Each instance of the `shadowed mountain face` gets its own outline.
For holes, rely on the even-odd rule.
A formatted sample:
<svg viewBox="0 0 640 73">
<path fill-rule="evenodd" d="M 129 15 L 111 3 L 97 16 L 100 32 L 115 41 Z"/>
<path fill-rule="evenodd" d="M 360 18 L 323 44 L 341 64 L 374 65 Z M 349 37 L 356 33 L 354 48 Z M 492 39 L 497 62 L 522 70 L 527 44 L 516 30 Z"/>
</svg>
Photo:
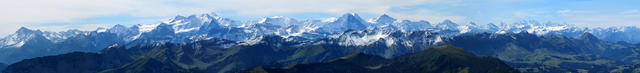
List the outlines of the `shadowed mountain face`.
<svg viewBox="0 0 640 73">
<path fill-rule="evenodd" d="M 277 37 L 268 37 L 261 39 L 263 43 L 258 43 L 251 45 L 227 46 L 225 45 L 237 43 L 233 41 L 218 39 L 213 39 L 205 40 L 184 44 L 160 43 L 152 45 L 142 45 L 127 47 L 124 45 L 113 45 L 108 48 L 103 49 L 100 53 L 72 53 L 60 55 L 43 57 L 24 60 L 11 65 L 8 69 L 3 71 L 3 73 L 40 73 L 44 72 L 51 73 L 88 73 L 103 72 L 108 73 L 131 72 L 157 72 L 162 71 L 183 73 L 202 72 L 210 73 L 213 72 L 232 72 L 246 69 L 257 66 L 283 66 L 293 64 L 304 64 L 321 62 L 325 62 L 348 55 L 352 52 L 366 52 L 373 53 L 381 49 L 365 49 L 368 48 L 375 48 L 374 46 L 366 47 L 355 47 L 357 46 L 346 47 L 340 46 L 335 43 L 307 43 L 291 41 Z M 460 53 L 466 56 L 473 56 L 468 53 Z M 397 58 L 406 60 L 413 57 L 406 58 Z M 397 64 L 401 66 L 406 64 Z M 381 58 L 380 60 L 386 60 Z"/>
<path fill-rule="evenodd" d="M 8 65 L 3 63 L 0 63 L 0 71 L 5 69 Z"/>
<path fill-rule="evenodd" d="M 156 70 L 172 72 L 186 73 L 195 72 L 204 72 L 208 73 L 215 72 L 230 72 L 248 68 L 260 65 L 273 65 L 278 66 L 290 64 L 308 63 L 325 61 L 337 58 L 348 54 L 348 51 L 342 50 L 343 48 L 330 45 L 319 45 L 293 46 L 301 43 L 287 42 L 283 39 L 279 38 L 264 38 L 264 43 L 241 46 L 230 46 L 224 49 L 225 45 L 237 42 L 218 39 L 205 40 L 186 44 L 159 43 L 157 44 L 144 46 L 140 45 L 127 48 L 123 45 L 114 45 L 101 51 L 100 53 L 74 53 L 23 60 L 10 66 L 8 70 L 4 70 L 3 73 L 91 73 L 102 72 L 109 73 L 132 72 L 160 72 Z"/>
<path fill-rule="evenodd" d="M 101 73 L 199 73 L 199 72 L 191 70 L 184 69 L 173 63 L 167 62 L 162 62 L 154 59 L 148 58 L 144 58 L 146 59 L 140 59 L 130 63 L 126 64 L 121 67 L 112 69 L 110 69 L 100 72 Z"/>
<path fill-rule="evenodd" d="M 640 73 L 640 63 L 636 63 L 636 64 L 629 65 L 619 66 L 609 72 L 614 73 Z"/>
<path fill-rule="evenodd" d="M 542 37 L 526 33 L 512 34 L 483 34 L 478 34 L 456 37 L 448 41 L 448 44 L 461 47 L 477 55 L 484 56 L 489 56 L 498 58 L 506 62 L 506 63 L 522 72 L 545 73 L 580 72 L 609 72 L 621 66 L 626 65 L 633 64 L 638 61 L 640 49 L 638 46 L 632 44 L 608 42 L 600 40 L 589 33 L 584 34 L 578 38 L 570 38 L 559 36 L 548 36 Z"/>
<path fill-rule="evenodd" d="M 252 69 L 244 71 L 242 72 L 253 73 L 458 73 L 462 72 L 464 73 L 468 72 L 475 73 L 518 73 L 515 69 L 511 68 L 507 65 L 498 59 L 489 57 L 480 57 L 466 51 L 463 49 L 447 45 L 429 49 L 427 50 L 416 53 L 404 55 L 391 59 L 386 59 L 378 56 L 359 53 L 354 53 L 329 62 L 293 65 L 282 67 L 256 67 Z"/>
<path fill-rule="evenodd" d="M 125 60 L 118 58 L 111 58 L 108 60 L 103 60 L 109 58 L 108 56 L 98 55 L 100 54 L 90 53 L 75 52 L 71 53 L 53 56 L 40 57 L 32 59 L 27 59 L 17 63 L 10 65 L 7 69 L 2 72 L 5 73 L 94 73 L 101 70 L 113 67 L 119 66 L 119 63 L 130 61 L 125 59 Z"/>
</svg>

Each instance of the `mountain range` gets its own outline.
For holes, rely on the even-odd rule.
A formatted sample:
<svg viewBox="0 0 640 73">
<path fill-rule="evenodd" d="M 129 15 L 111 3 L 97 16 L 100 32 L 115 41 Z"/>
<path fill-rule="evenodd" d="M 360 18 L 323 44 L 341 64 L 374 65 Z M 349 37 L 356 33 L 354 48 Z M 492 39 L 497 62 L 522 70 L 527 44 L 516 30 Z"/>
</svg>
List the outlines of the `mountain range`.
<svg viewBox="0 0 640 73">
<path fill-rule="evenodd" d="M 433 48 L 423 51 L 411 54 L 404 55 L 391 59 L 387 59 L 377 56 L 358 53 L 354 53 L 331 61 L 321 63 L 301 64 L 299 65 L 295 64 L 283 67 L 256 67 L 242 72 L 248 73 L 331 73 L 335 72 L 344 73 L 462 73 L 466 72 L 487 73 L 517 73 L 519 72 L 510 67 L 498 59 L 489 57 L 484 57 L 476 56 L 468 52 L 461 48 L 454 47 L 450 45 L 446 45 Z"/>
<path fill-rule="evenodd" d="M 472 35 L 455 37 L 447 41 L 449 44 L 463 48 L 470 52 L 480 56 L 489 56 L 498 58 L 505 62 L 512 67 L 517 68 L 520 72 L 533 73 L 551 73 L 574 72 L 593 72 L 598 73 L 609 72 L 613 69 L 619 66 L 634 64 L 638 62 L 639 60 L 638 52 L 640 52 L 640 46 L 635 45 L 622 42 L 611 42 L 600 40 L 590 33 L 585 33 L 578 38 L 571 38 L 563 36 L 538 36 L 534 34 L 525 33 L 511 34 L 494 34 L 484 33 L 482 34 L 476 34 Z"/>
<path fill-rule="evenodd" d="M 569 24 L 541 23 L 534 21 L 522 21 L 509 24 L 505 23 L 480 25 L 472 22 L 464 24 L 457 24 L 450 20 L 446 20 L 436 24 L 425 21 L 398 20 L 385 14 L 367 21 L 354 13 L 348 13 L 338 17 L 316 20 L 312 19 L 300 20 L 281 16 L 267 17 L 260 20 L 251 20 L 239 21 L 223 18 L 213 13 L 187 16 L 177 16 L 167 21 L 156 24 L 139 24 L 131 26 L 117 25 L 110 28 L 99 28 L 93 31 L 70 30 L 61 32 L 53 32 L 30 29 L 23 27 L 14 33 L 0 39 L 0 63 L 12 64 L 4 72 L 12 73 L 30 67 L 41 67 L 46 70 L 51 67 L 69 63 L 74 63 L 75 59 L 91 59 L 86 70 L 77 72 L 120 72 L 158 65 L 163 68 L 144 69 L 135 71 L 156 70 L 164 70 L 164 68 L 183 68 L 166 72 L 231 72 L 258 66 L 278 66 L 324 62 L 347 55 L 352 52 L 356 52 L 388 58 L 396 58 L 407 54 L 419 52 L 434 47 L 449 44 L 463 48 L 475 55 L 493 57 L 497 58 L 521 72 L 556 72 L 609 71 L 618 66 L 633 67 L 632 64 L 638 61 L 638 44 L 634 45 L 640 41 L 636 36 L 640 36 L 640 28 L 631 26 L 598 28 L 586 27 Z M 67 61 L 44 63 L 31 63 L 41 61 L 47 61 L 58 58 L 70 58 L 75 58 Z M 62 69 L 52 71 L 60 72 L 69 71 Z M 583 66 L 591 66 L 584 69 Z"/>
<path fill-rule="evenodd" d="M 78 71 L 87 72 L 150 72 L 168 70 L 162 72 L 226 72 L 245 71 L 253 68 L 257 66 L 266 67 L 279 67 L 288 66 L 296 64 L 314 64 L 332 62 L 345 56 L 352 55 L 352 52 L 356 52 L 382 58 L 382 59 L 373 61 L 383 61 L 386 59 L 401 58 L 406 55 L 414 53 L 424 53 L 420 50 L 431 50 L 429 49 L 415 49 L 425 47 L 435 47 L 440 44 L 418 46 L 422 44 L 407 45 L 391 44 L 396 46 L 389 47 L 386 42 L 375 42 L 369 45 L 359 46 L 346 46 L 339 44 L 340 40 L 334 39 L 322 39 L 317 42 L 293 41 L 277 36 L 264 36 L 260 41 L 251 45 L 232 45 L 235 44 L 246 44 L 246 42 L 238 42 L 229 40 L 213 38 L 187 43 L 158 43 L 151 45 L 139 45 L 127 48 L 125 45 L 117 44 L 112 45 L 97 53 L 86 53 L 78 52 L 66 54 L 28 59 L 13 64 L 6 69 L 3 73 L 26 73 L 20 71 L 30 71 L 28 73 L 38 73 L 39 71 L 56 72 Z M 581 38 L 573 38 L 554 36 L 538 36 L 534 34 L 524 33 L 512 34 L 497 34 L 483 33 L 481 34 L 458 36 L 450 38 L 442 38 L 441 44 L 451 44 L 454 46 L 464 47 L 467 52 L 459 55 L 475 55 L 489 57 L 494 57 L 498 59 L 519 72 L 534 73 L 563 72 L 613 72 L 618 70 L 627 71 L 634 68 L 633 64 L 637 61 L 639 49 L 637 45 L 614 42 L 610 42 L 599 40 L 589 33 L 585 33 Z M 426 36 L 417 31 L 409 35 L 418 36 Z M 403 40 L 414 40 L 411 42 L 416 42 L 420 41 L 415 38 Z"/>
<path fill-rule="evenodd" d="M 358 48 L 354 47 L 342 47 L 337 44 L 307 44 L 299 42 L 288 42 L 283 38 L 275 36 L 263 39 L 264 43 L 258 43 L 254 45 L 244 45 L 225 48 L 223 46 L 230 43 L 235 43 L 227 40 L 219 39 L 202 40 L 195 42 L 183 44 L 167 43 L 160 43 L 152 45 L 140 45 L 126 49 L 125 45 L 114 45 L 104 49 L 98 53 L 90 53 L 76 52 L 59 55 L 40 57 L 31 59 L 27 59 L 13 64 L 4 70 L 3 73 L 39 73 L 43 72 L 56 73 L 93 73 L 97 72 L 108 73 L 130 72 L 134 73 L 147 72 L 191 73 L 197 73 L 202 72 L 206 73 L 217 72 L 221 73 L 236 72 L 240 72 L 258 66 L 284 66 L 298 64 L 305 64 L 321 62 L 341 62 L 336 59 L 344 59 L 357 52 L 375 51 L 377 49 L 369 49 L 365 47 Z M 455 48 L 451 46 L 444 46 L 438 48 L 416 53 L 416 55 L 404 55 L 398 56 L 396 60 L 389 60 L 389 63 L 400 63 L 405 62 L 409 63 L 416 62 L 422 62 L 438 64 L 430 67 L 442 72 L 454 71 L 491 72 L 495 71 L 502 72 L 516 72 L 515 70 L 496 58 L 484 57 L 479 57 L 467 52 L 460 48 Z M 375 55 L 366 55 L 360 52 L 357 56 L 371 57 L 379 60 L 371 60 L 380 62 L 372 62 L 372 64 L 384 64 L 387 59 L 383 57 Z M 495 66 L 495 70 L 484 70 L 485 65 Z M 483 60 L 482 62 L 471 62 L 465 63 L 466 59 Z M 415 64 L 395 64 L 390 66 L 412 66 Z M 441 69 L 437 69 L 437 66 L 450 66 Z M 454 61 L 459 60 L 461 62 L 449 63 L 448 61 Z M 423 59 L 411 59 L 413 58 L 425 58 Z M 439 64 L 441 63 L 448 63 L 450 64 Z M 414 67 L 418 69 L 423 67 Z M 364 61 L 368 59 L 358 61 Z"/>
</svg>

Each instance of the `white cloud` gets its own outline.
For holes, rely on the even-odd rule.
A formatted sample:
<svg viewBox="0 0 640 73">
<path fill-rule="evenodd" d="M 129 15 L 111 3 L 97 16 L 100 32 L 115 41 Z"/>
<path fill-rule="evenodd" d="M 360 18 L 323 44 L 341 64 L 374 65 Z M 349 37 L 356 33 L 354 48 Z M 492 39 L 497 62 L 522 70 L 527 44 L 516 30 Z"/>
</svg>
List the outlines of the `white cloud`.
<svg viewBox="0 0 640 73">
<path fill-rule="evenodd" d="M 156 16 L 167 15 L 171 14 L 175 15 L 178 9 L 174 7 L 164 6 L 160 3 L 153 1 L 144 1 L 122 0 L 3 0 L 0 4 L 0 11 L 0 23 L 1 26 L 12 26 L 10 27 L 3 27 L 3 30 L 0 30 L 0 36 L 4 36 L 14 32 L 21 26 L 34 27 L 43 27 L 41 26 L 36 26 L 45 23 L 63 23 L 82 22 L 81 20 L 87 18 L 105 16 L 109 16 L 121 14 L 127 14 L 139 16 Z M 57 28 L 63 26 L 73 26 L 76 24 L 68 24 L 70 25 L 52 26 L 46 28 L 55 28 L 55 30 L 67 30 L 71 28 Z M 76 29 L 84 29 L 82 28 L 73 28 Z"/>
<path fill-rule="evenodd" d="M 640 9 L 631 9 L 633 10 L 629 10 L 621 12 L 621 14 L 640 14 Z"/>
<path fill-rule="evenodd" d="M 533 13 L 529 12 L 518 11 L 514 13 L 514 17 L 523 18 L 528 18 L 537 17 L 542 14 Z"/>
<path fill-rule="evenodd" d="M 567 18 L 567 22 L 574 24 L 585 25 L 585 26 L 596 27 L 600 27 L 619 26 L 639 26 L 640 28 L 640 23 L 639 23 L 635 20 L 640 19 L 640 14 L 634 14 L 632 15 L 602 15 L 584 16 L 568 16 Z"/>
<path fill-rule="evenodd" d="M 565 18 L 566 18 L 566 22 L 573 24 L 583 25 L 589 27 L 600 27 L 621 26 L 640 26 L 640 23 L 637 22 L 638 19 L 640 19 L 640 10 L 628 10 L 619 12 L 615 12 L 612 14 L 607 14 L 599 13 L 595 11 L 584 11 L 564 10 L 559 10 L 557 13 L 561 15 Z"/>
<path fill-rule="evenodd" d="M 562 14 L 566 14 L 572 11 L 570 10 L 567 9 L 563 10 L 558 10 L 557 13 Z"/>
<path fill-rule="evenodd" d="M 559 10 L 555 12 L 561 15 L 566 15 L 564 16 L 571 15 L 582 14 L 595 13 L 595 11 L 591 11 L 581 10 L 575 10 L 566 9 L 562 10 Z"/>
<path fill-rule="evenodd" d="M 335 14 L 341 14 L 347 12 L 354 11 L 358 11 L 358 13 L 362 13 L 379 14 L 384 13 L 384 11 L 392 7 L 397 7 L 417 5 L 422 4 L 445 3 L 455 3 L 447 0 L 404 0 L 400 1 L 396 0 L 233 0 L 211 1 L 206 1 L 205 4 L 199 2 L 203 1 L 197 1 L 189 0 L 185 2 L 192 2 L 192 4 L 201 4 L 197 6 L 206 7 L 212 7 L 216 9 L 237 11 L 238 15 L 251 16 L 263 16 L 277 14 L 296 13 L 315 12 L 319 12 Z"/>
<path fill-rule="evenodd" d="M 218 11 L 225 11 L 227 10 L 237 12 L 238 15 L 255 16 L 261 16 L 279 14 L 313 12 L 335 13 L 339 14 L 355 10 L 364 13 L 380 14 L 385 12 L 384 10 L 395 7 L 407 6 L 430 3 L 451 3 L 450 1 L 442 0 L 405 0 L 401 1 L 393 0 L 210 0 L 206 1 L 198 0 L 79 0 L 13 0 L 0 3 L 5 6 L 0 7 L 3 11 L 0 12 L 0 20 L 5 21 L 11 21 L 8 23 L 35 23 L 58 22 L 76 22 L 81 19 L 92 17 L 107 16 L 121 14 L 126 14 L 143 17 L 148 16 L 172 16 L 178 14 L 187 15 L 205 13 L 214 11 L 214 9 Z"/>
</svg>

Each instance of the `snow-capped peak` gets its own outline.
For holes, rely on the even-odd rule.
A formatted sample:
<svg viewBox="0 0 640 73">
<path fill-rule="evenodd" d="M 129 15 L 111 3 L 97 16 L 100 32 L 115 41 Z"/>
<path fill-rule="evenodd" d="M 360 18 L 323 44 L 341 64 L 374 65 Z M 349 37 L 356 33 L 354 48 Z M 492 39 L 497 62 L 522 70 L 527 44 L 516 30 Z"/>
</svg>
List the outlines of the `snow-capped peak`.
<svg viewBox="0 0 640 73">
<path fill-rule="evenodd" d="M 445 20 L 439 24 L 449 24 L 454 25 L 452 24 L 458 25 L 452 21 L 448 19 Z"/>
<path fill-rule="evenodd" d="M 361 22 L 364 20 L 357 15 L 359 14 L 353 13 L 347 13 L 349 14 L 345 14 L 341 17 L 337 19 L 339 20 L 336 21 L 341 22 L 359 22 L 361 25 Z"/>
<path fill-rule="evenodd" d="M 96 32 L 101 33 L 102 32 L 106 32 L 107 30 L 107 29 L 102 27 L 98 27 L 96 30 Z"/>
<path fill-rule="evenodd" d="M 349 13 L 345 14 L 341 17 L 334 21 L 321 26 L 320 29 L 322 30 L 319 32 L 326 32 L 333 33 L 342 32 L 351 29 L 355 29 L 360 30 L 365 29 L 368 27 L 365 21 L 362 20 L 357 14 L 353 13 Z"/>
<path fill-rule="evenodd" d="M 375 19 L 375 22 L 379 24 L 389 24 L 394 22 L 395 20 L 396 22 L 396 19 L 391 17 L 386 14 L 384 14 L 380 16 Z"/>
<path fill-rule="evenodd" d="M 134 26 L 138 27 L 140 32 L 149 32 L 153 30 L 159 25 L 161 24 L 146 24 L 148 25 L 142 24 L 138 24 Z"/>
<path fill-rule="evenodd" d="M 138 26 L 134 26 L 130 27 L 130 28 L 123 25 L 117 24 L 116 25 L 110 28 L 105 30 L 106 32 L 111 33 L 117 34 L 119 36 L 132 36 L 140 33 L 139 32 Z M 97 31 L 100 32 L 100 31 L 101 30 Z"/>
<path fill-rule="evenodd" d="M 333 39 L 337 39 L 339 40 L 338 44 L 340 45 L 347 46 L 364 46 L 372 44 L 376 42 L 381 39 L 385 39 L 389 37 L 391 33 L 391 31 L 385 30 L 350 30 L 352 31 L 348 31 L 338 34 L 332 36 Z M 389 44 L 393 44 L 393 41 L 391 40 L 390 39 Z"/>
<path fill-rule="evenodd" d="M 188 23 L 200 23 L 213 20 L 221 18 L 214 13 L 210 13 L 210 14 L 191 15 L 186 17 L 184 16 L 180 16 L 180 15 L 173 17 L 175 18 L 169 19 L 170 20 L 164 22 L 164 23 L 173 24 L 179 24 L 177 25 Z"/>
<path fill-rule="evenodd" d="M 332 35 L 351 30 L 387 29 L 396 30 L 400 30 L 400 32 L 407 32 L 424 30 L 437 32 L 444 34 L 453 36 L 464 33 L 480 33 L 484 32 L 497 33 L 516 33 L 522 31 L 529 32 L 540 35 L 544 35 L 548 33 L 559 34 L 572 34 L 576 32 L 592 32 L 599 37 L 603 37 L 604 33 L 635 32 L 637 28 L 612 28 L 590 29 L 582 29 L 569 26 L 566 24 L 557 24 L 548 22 L 542 24 L 532 20 L 526 20 L 508 24 L 502 23 L 499 27 L 492 23 L 484 25 L 471 22 L 465 23 L 460 25 L 450 20 L 445 20 L 437 24 L 432 24 L 427 21 L 413 21 L 396 19 L 386 14 L 370 20 L 366 22 L 355 13 L 346 13 L 339 17 L 335 17 L 318 20 L 314 20 L 296 21 L 295 19 L 282 16 L 265 17 L 261 20 L 237 21 L 221 18 L 213 13 L 209 14 L 204 14 L 185 16 L 177 16 L 165 22 L 156 24 L 135 25 L 130 28 L 122 25 L 116 25 L 108 29 L 101 28 L 96 30 L 96 32 L 101 32 L 116 33 L 118 37 L 125 37 L 127 43 L 140 37 L 146 39 L 150 37 L 155 41 L 153 38 L 158 38 L 172 42 L 181 42 L 201 38 L 217 38 L 233 40 L 245 40 L 249 37 L 268 35 L 275 35 L 290 39 L 306 39 L 327 38 Z M 24 34 L 39 34 L 35 36 L 42 36 L 54 42 L 60 38 L 63 39 L 80 32 L 72 32 L 75 34 L 68 34 L 60 32 L 42 32 L 38 30 L 33 30 L 22 27 L 13 35 Z M 353 37 L 355 41 L 351 41 L 351 43 L 359 43 L 356 41 L 364 41 L 365 44 L 369 44 L 373 41 L 390 36 L 390 33 L 375 33 L 371 32 L 363 36 Z M 11 44 L 19 44 L 22 40 L 2 41 Z M 611 37 L 604 36 L 604 39 L 611 39 Z M 20 36 L 16 36 L 19 40 L 23 38 Z M 28 41 L 23 41 L 29 43 L 33 43 Z M 631 36 L 638 36 L 636 35 L 628 35 Z"/>
<path fill-rule="evenodd" d="M 492 28 L 497 29 L 499 27 L 493 23 L 489 23 L 488 25 L 487 23 L 487 26 Z"/>
<path fill-rule="evenodd" d="M 189 32 L 194 30 L 198 30 L 204 25 L 211 24 L 209 23 L 217 22 L 215 21 L 221 18 L 214 13 L 209 13 L 211 14 L 192 15 L 191 15 L 187 17 L 181 16 L 177 16 L 170 20 L 165 22 L 166 24 L 171 25 L 174 30 L 177 30 L 173 32 L 176 33 Z"/>
<path fill-rule="evenodd" d="M 282 16 L 274 16 L 272 17 L 268 17 L 264 18 L 257 23 L 262 24 L 269 24 L 283 26 L 289 26 L 297 24 L 297 20 L 290 18 L 289 18 Z"/>
<path fill-rule="evenodd" d="M 467 25 L 472 26 L 477 26 L 477 24 L 473 22 L 468 22 Z"/>
<path fill-rule="evenodd" d="M 34 33 L 38 34 L 42 32 L 39 30 L 32 30 L 25 27 L 21 27 L 17 30 L 19 31 L 17 31 L 13 34 L 29 34 Z"/>
<path fill-rule="evenodd" d="M 126 26 L 119 24 L 114 25 L 112 28 L 109 29 L 121 29 L 128 28 Z"/>
<path fill-rule="evenodd" d="M 26 41 L 32 40 L 34 37 L 38 37 L 44 35 L 42 34 L 44 33 L 39 30 L 32 30 L 25 27 L 21 27 L 16 32 L 12 34 L 7 36 L 4 38 L 0 40 L 0 48 L 10 47 L 15 48 L 20 47 L 25 44 L 25 40 Z"/>
<path fill-rule="evenodd" d="M 458 24 L 457 24 L 452 21 L 447 19 L 448 20 L 445 20 L 442 22 L 436 25 L 435 26 L 439 29 L 453 29 L 457 28 Z"/>
</svg>

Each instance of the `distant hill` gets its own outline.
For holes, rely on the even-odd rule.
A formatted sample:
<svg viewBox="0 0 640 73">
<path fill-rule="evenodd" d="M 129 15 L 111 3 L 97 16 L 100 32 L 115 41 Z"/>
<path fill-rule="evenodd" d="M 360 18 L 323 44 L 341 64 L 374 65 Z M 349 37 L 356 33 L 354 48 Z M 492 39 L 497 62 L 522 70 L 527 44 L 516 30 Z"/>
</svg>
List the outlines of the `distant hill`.
<svg viewBox="0 0 640 73">
<path fill-rule="evenodd" d="M 52 56 L 40 57 L 32 59 L 26 59 L 20 62 L 13 64 L 5 70 L 4 69 L 3 73 L 89 73 L 96 72 L 96 70 L 100 70 L 102 66 L 103 67 L 106 66 L 104 62 L 105 61 L 98 60 L 95 58 L 99 58 L 98 55 L 99 54 L 91 53 L 73 52 L 75 53 L 61 54 L 63 55 Z"/>
<path fill-rule="evenodd" d="M 464 49 L 447 45 L 433 48 L 423 51 L 417 53 L 400 56 L 392 59 L 386 59 L 378 56 L 362 54 L 363 53 L 356 53 L 331 61 L 322 63 L 300 64 L 281 67 L 256 67 L 252 69 L 244 71 L 242 72 L 251 73 L 469 73 L 467 72 L 476 73 L 517 73 L 517 71 L 496 58 L 476 56 L 464 50 Z"/>
<path fill-rule="evenodd" d="M 109 69 L 101 72 L 99 73 L 200 73 L 196 71 L 184 69 L 173 63 L 167 62 L 162 62 L 154 59 L 148 58 L 143 58 L 145 59 L 140 59 L 135 61 L 131 63 L 126 64 L 118 68 L 113 69 Z"/>
<path fill-rule="evenodd" d="M 563 73 L 570 72 L 574 73 L 583 72 L 592 72 L 599 73 L 608 72 L 621 66 L 625 65 L 636 64 L 633 62 L 637 62 L 639 57 L 640 47 L 632 44 L 616 42 L 611 42 L 600 40 L 591 33 L 583 33 L 579 38 L 572 38 L 561 36 L 539 36 L 527 33 L 509 34 L 494 34 L 485 33 L 481 34 L 477 34 L 455 37 L 447 42 L 447 44 L 451 44 L 455 46 L 460 47 L 476 55 L 483 56 L 489 56 L 498 58 L 506 63 L 522 72 L 531 73 Z"/>
<path fill-rule="evenodd" d="M 636 63 L 638 64 L 626 65 L 622 66 L 618 66 L 617 68 L 610 71 L 610 73 L 640 73 L 640 63 Z"/>
</svg>

